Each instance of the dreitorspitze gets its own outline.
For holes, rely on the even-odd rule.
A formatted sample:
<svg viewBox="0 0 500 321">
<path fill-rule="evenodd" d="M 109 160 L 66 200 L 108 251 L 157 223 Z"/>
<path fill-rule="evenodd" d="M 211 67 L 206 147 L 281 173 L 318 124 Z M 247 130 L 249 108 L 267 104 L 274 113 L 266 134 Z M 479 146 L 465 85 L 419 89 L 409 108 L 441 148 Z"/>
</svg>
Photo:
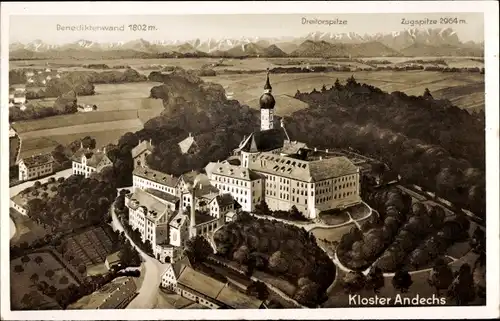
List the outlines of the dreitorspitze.
<svg viewBox="0 0 500 321">
<path fill-rule="evenodd" d="M 330 25 L 328 26 L 335 25 L 347 25 L 348 21 L 346 20 L 341 19 L 337 18 L 333 19 L 320 19 L 316 18 L 310 19 L 304 17 L 301 19 L 302 23 L 302 24 L 317 25 Z"/>
</svg>

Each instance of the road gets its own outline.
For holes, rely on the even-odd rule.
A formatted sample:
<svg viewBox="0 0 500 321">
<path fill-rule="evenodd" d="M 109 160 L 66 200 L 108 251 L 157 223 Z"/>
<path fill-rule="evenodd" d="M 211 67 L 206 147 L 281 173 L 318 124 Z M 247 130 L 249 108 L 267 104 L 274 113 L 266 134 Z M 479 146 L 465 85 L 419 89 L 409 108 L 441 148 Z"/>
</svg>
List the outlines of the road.
<svg viewBox="0 0 500 321">
<path fill-rule="evenodd" d="M 139 253 L 144 262 L 145 271 L 141 271 L 144 273 L 144 278 L 141 287 L 138 291 L 139 294 L 133 299 L 127 307 L 127 309 L 150 309 L 155 307 L 157 299 L 162 274 L 165 270 L 168 264 L 163 264 L 148 255 L 135 245 L 129 236 L 125 233 L 127 238 Z M 114 211 L 114 205 L 112 205 L 110 209 L 112 218 L 112 225 L 113 229 L 122 232 L 124 229 L 120 221 Z"/>
</svg>

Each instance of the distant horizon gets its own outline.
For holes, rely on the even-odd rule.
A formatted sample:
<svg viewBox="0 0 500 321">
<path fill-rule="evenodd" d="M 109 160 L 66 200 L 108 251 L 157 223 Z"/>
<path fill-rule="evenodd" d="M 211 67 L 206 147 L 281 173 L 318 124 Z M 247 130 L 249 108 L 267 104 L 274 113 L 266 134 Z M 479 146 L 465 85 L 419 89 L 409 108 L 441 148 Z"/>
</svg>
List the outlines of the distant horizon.
<svg viewBox="0 0 500 321">
<path fill-rule="evenodd" d="M 326 14 L 275 14 L 185 15 L 121 16 L 96 15 L 92 16 L 10 16 L 9 44 L 20 43 L 26 44 L 38 40 L 51 45 L 60 45 L 85 40 L 100 43 L 109 43 L 126 42 L 141 39 L 151 42 L 183 42 L 192 40 L 258 38 L 262 39 L 273 38 L 292 38 L 303 37 L 312 32 L 337 33 L 347 33 L 351 32 L 362 35 L 388 34 L 398 32 L 404 32 L 409 29 L 453 29 L 461 42 L 472 41 L 476 43 L 484 42 L 484 32 L 483 13 L 424 13 L 396 14 L 392 13 L 382 14 Z M 126 30 L 101 31 L 81 30 L 56 30 L 61 27 L 77 27 L 81 25 L 122 27 Z M 137 25 L 154 26 L 154 30 L 138 31 L 129 30 L 128 25 Z M 312 20 L 331 20 L 331 25 L 303 23 L 303 19 Z M 441 19 L 457 18 L 455 24 L 439 24 Z M 402 24 L 403 17 L 407 22 L 417 20 L 421 21 L 421 25 Z M 436 25 L 431 20 L 439 21 Z"/>
</svg>

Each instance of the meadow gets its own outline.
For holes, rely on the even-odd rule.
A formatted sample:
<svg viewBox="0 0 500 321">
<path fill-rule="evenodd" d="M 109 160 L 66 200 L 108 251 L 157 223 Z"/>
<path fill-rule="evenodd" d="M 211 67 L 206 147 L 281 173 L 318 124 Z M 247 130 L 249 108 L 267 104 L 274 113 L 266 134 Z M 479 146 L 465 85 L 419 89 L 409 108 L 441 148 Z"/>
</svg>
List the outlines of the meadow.
<svg viewBox="0 0 500 321">
<path fill-rule="evenodd" d="M 484 108 L 484 75 L 477 73 L 447 73 L 427 71 L 353 71 L 351 72 L 312 73 L 280 74 L 272 74 L 271 83 L 276 100 L 276 114 L 280 116 L 289 115 L 298 109 L 302 108 L 303 103 L 294 99 L 293 96 L 297 91 L 308 92 L 314 89 L 320 90 L 323 85 L 331 87 L 337 78 L 343 83 L 352 75 L 359 82 L 375 86 L 386 92 L 401 91 L 409 95 L 422 95 L 427 87 L 436 98 L 449 99 L 462 108 L 478 110 Z M 261 74 L 244 74 L 222 75 L 214 77 L 204 77 L 204 80 L 221 84 L 229 92 L 233 92 L 233 98 L 254 108 L 258 108 L 258 99 L 262 93 L 266 75 Z M 290 99 L 282 99 L 287 95 Z M 283 101 L 280 105 L 280 96 Z"/>
<path fill-rule="evenodd" d="M 97 140 L 97 147 L 101 147 L 111 143 L 115 143 L 126 132 L 133 132 L 141 129 L 146 121 L 158 115 L 164 108 L 161 100 L 148 98 L 150 89 L 159 83 L 151 82 L 143 82 L 141 83 L 109 84 L 99 84 L 95 85 L 96 94 L 92 96 L 78 96 L 78 104 L 98 105 L 98 111 L 63 115 L 28 121 L 22 121 L 11 124 L 18 133 L 22 141 L 20 157 L 27 157 L 35 154 L 51 152 L 58 144 L 66 145 L 77 139 L 92 135 Z M 53 100 L 31 100 L 30 102 L 39 105 L 53 103 Z"/>
</svg>

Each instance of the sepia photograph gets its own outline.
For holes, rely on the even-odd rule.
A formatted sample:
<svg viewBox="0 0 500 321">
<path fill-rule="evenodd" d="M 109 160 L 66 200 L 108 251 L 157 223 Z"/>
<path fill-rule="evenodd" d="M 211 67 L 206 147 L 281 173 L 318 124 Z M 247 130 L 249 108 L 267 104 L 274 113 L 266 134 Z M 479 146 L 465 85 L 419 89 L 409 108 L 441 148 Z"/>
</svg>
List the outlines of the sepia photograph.
<svg viewBox="0 0 500 321">
<path fill-rule="evenodd" d="M 75 5 L 22 3 L 2 4 L 2 218 L 2 318 L 96 318 L 98 310 L 108 310 L 105 318 L 269 318 L 290 315 L 337 319 L 335 310 L 378 318 L 397 317 L 402 311 L 426 311 L 426 317 L 436 317 L 435 308 L 477 308 L 476 316 L 498 314 L 498 3 L 492 19 L 490 2 L 463 2 L 464 10 L 439 1 L 425 10 L 414 3 L 407 12 L 401 1 L 392 9 L 373 2 L 360 12 L 359 2 L 298 3 L 295 10 L 279 12 L 285 3 L 228 3 L 228 9 L 248 6 L 249 11 L 223 11 L 224 3 L 212 3 L 211 10 L 201 11 L 186 3 L 170 9 L 167 3 L 128 3 L 115 12 L 107 10 L 118 5 L 79 2 Z"/>
</svg>

